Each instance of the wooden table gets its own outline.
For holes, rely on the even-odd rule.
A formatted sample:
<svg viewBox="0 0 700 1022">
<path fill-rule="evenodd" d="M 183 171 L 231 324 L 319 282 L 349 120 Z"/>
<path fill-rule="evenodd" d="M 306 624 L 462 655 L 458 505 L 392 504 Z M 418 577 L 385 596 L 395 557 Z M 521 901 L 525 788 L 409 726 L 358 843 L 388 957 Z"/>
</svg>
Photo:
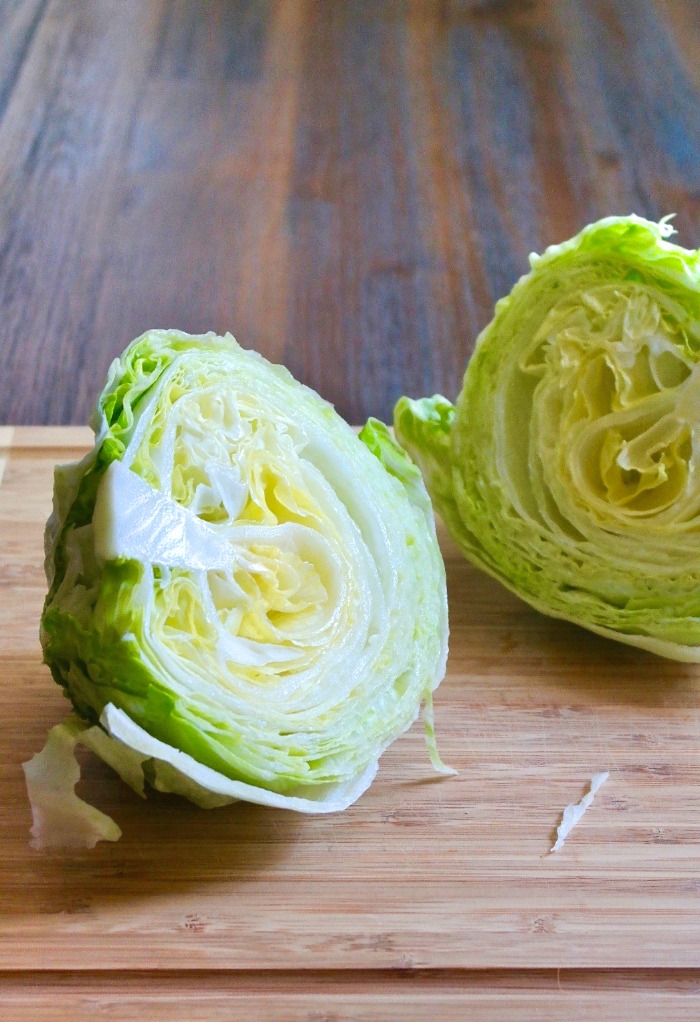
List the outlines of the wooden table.
<svg viewBox="0 0 700 1022">
<path fill-rule="evenodd" d="M 700 1013 L 700 669 L 663 661 L 541 617 L 464 563 L 443 535 L 451 602 L 452 653 L 435 709 L 441 752 L 460 776 L 434 778 L 417 727 L 388 752 L 376 783 L 357 805 L 336 818 L 307 818 L 245 805 L 206 814 L 172 797 L 139 801 L 106 767 L 87 758 L 82 793 L 117 818 L 125 836 L 86 855 L 41 855 L 28 848 L 29 813 L 20 768 L 68 708 L 41 661 L 36 629 L 44 592 L 41 546 L 54 462 L 78 457 L 90 439 L 85 430 L 54 425 L 84 423 L 111 358 L 148 326 L 230 330 L 330 398 L 351 422 L 389 414 L 399 394 L 455 393 L 474 337 L 526 265 L 527 252 L 563 238 L 600 215 L 633 211 L 655 217 L 675 210 L 681 243 L 700 242 L 700 14 L 693 0 L 519 0 L 316 0 L 25 0 L 0 5 L 0 423 L 0 761 L 0 1020 L 126 1019 L 381 1022 L 555 1020 L 696 1020 Z M 560 854 L 547 854 L 561 812 L 601 769 L 611 776 Z"/>
<path fill-rule="evenodd" d="M 455 393 L 474 338 L 526 265 L 527 254 L 568 236 L 596 217 L 633 211 L 656 218 L 675 211 L 681 244 L 700 244 L 700 12 L 696 0 L 109 0 L 24 0 L 0 5 L 0 423 L 84 423 L 109 362 L 133 337 L 152 327 L 230 331 L 320 391 L 350 422 L 363 423 L 370 413 L 386 418 L 400 394 Z"/>
</svg>

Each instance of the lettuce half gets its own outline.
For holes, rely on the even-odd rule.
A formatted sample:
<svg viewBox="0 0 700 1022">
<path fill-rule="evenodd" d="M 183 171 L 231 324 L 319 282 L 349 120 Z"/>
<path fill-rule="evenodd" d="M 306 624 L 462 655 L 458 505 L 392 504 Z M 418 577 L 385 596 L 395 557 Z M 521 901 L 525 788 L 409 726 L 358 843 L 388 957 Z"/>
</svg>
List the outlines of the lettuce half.
<svg viewBox="0 0 700 1022">
<path fill-rule="evenodd" d="M 46 531 L 46 568 L 50 586 L 40 628 L 45 661 L 73 704 L 75 715 L 53 738 L 54 748 L 69 752 L 81 740 L 109 762 L 142 794 L 144 779 L 162 790 L 174 790 L 206 806 L 236 798 L 308 812 L 343 810 L 371 784 L 382 752 L 414 722 L 423 703 L 429 747 L 434 764 L 441 769 L 432 731 L 431 697 L 444 674 L 447 649 L 447 609 L 444 573 L 431 506 L 419 472 L 380 422 L 370 420 L 358 437 L 323 399 L 257 354 L 242 350 L 233 338 L 153 330 L 134 341 L 112 366 L 95 413 L 96 446 L 80 463 L 56 470 L 54 510 Z M 72 767 L 66 758 L 65 785 L 72 792 Z"/>
<path fill-rule="evenodd" d="M 607 218 L 589 226 L 572 239 L 531 257 L 531 270 L 496 307 L 494 319 L 479 336 L 455 406 L 441 396 L 415 401 L 402 397 L 395 409 L 395 436 L 419 464 L 436 507 L 466 556 L 540 611 L 575 622 L 598 633 L 678 660 L 700 662 L 700 255 L 669 242 L 672 227 L 632 216 Z"/>
</svg>

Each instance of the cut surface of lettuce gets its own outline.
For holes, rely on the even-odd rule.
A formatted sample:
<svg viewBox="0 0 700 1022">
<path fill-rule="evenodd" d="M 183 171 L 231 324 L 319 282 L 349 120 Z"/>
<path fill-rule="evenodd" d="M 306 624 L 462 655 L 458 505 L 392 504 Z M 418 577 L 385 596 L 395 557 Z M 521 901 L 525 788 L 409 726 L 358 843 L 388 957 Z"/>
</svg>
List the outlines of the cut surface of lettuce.
<svg viewBox="0 0 700 1022">
<path fill-rule="evenodd" d="M 455 405 L 442 397 L 399 400 L 395 410 L 395 435 L 420 466 L 437 510 L 467 557 L 542 612 L 572 621 L 606 636 L 679 660 L 700 662 L 700 255 L 669 242 L 670 225 L 633 216 L 608 218 L 588 226 L 574 238 L 531 257 L 531 269 L 497 305 L 493 319 L 479 337 Z"/>
<path fill-rule="evenodd" d="M 254 352 L 243 351 L 233 338 L 153 330 L 135 341 L 112 366 L 94 416 L 95 448 L 78 464 L 57 469 L 53 513 L 46 530 L 46 570 L 50 585 L 40 632 L 46 661 L 93 736 L 85 741 L 142 793 L 144 777 L 154 788 L 176 791 L 205 806 L 240 799 L 307 812 L 334 812 L 354 802 L 372 781 L 382 752 L 424 712 L 431 761 L 441 770 L 432 728 L 432 693 L 444 675 L 447 650 L 447 609 L 444 573 L 430 503 L 419 472 L 382 424 L 371 419 L 358 437 L 324 400 Z M 126 770 L 119 744 L 137 755 Z"/>
</svg>

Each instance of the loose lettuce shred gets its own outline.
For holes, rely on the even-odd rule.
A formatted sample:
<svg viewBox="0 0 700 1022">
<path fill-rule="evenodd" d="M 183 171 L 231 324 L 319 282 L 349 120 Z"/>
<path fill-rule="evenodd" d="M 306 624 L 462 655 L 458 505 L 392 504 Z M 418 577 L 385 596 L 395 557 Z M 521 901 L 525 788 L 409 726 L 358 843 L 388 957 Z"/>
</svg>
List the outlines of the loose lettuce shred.
<svg viewBox="0 0 700 1022">
<path fill-rule="evenodd" d="M 395 435 L 420 466 L 434 504 L 466 556 L 542 612 L 574 622 L 600 634 L 679 660 L 700 662 L 700 255 L 669 242 L 672 226 L 632 216 L 607 218 L 587 227 L 574 238 L 531 257 L 531 269 L 497 305 L 494 318 L 479 337 L 455 406 L 443 397 L 399 400 L 395 410 Z"/>
<path fill-rule="evenodd" d="M 569 834 L 580 821 L 592 803 L 599 789 L 609 779 L 609 772 L 605 771 L 595 775 L 591 780 L 588 790 L 579 803 L 567 805 L 563 811 L 561 821 L 557 828 L 557 834 L 556 839 L 550 850 L 550 854 L 561 850 Z"/>
<path fill-rule="evenodd" d="M 358 437 L 321 397 L 255 353 L 242 350 L 231 336 L 192 336 L 174 331 L 152 331 L 135 340 L 112 366 L 94 415 L 95 447 L 80 463 L 56 469 L 54 510 L 46 529 L 46 569 L 49 587 L 40 629 L 45 661 L 73 704 L 75 715 L 52 731 L 46 749 L 26 765 L 38 845 L 84 843 L 119 837 L 114 825 L 72 792 L 79 773 L 72 749 L 81 741 L 111 765 L 140 795 L 148 785 L 181 794 L 207 808 L 238 799 L 310 813 L 344 810 L 370 786 L 382 752 L 425 710 L 426 739 L 434 767 L 446 771 L 437 755 L 432 720 L 432 693 L 444 675 L 447 650 L 447 610 L 444 569 L 436 538 L 432 509 L 419 472 L 381 423 L 370 419 Z"/>
</svg>

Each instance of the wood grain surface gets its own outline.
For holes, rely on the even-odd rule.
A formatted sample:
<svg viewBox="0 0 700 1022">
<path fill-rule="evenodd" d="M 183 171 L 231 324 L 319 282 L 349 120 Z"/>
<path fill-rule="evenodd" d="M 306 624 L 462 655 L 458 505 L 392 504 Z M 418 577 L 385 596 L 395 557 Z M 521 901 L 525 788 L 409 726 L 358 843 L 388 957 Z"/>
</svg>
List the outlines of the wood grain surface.
<svg viewBox="0 0 700 1022">
<path fill-rule="evenodd" d="M 655 218 L 676 211 L 680 242 L 694 248 L 700 241 L 700 6 L 691 0 L 174 0 L 5 0 L 0 15 L 0 422 L 84 423 L 109 362 L 131 338 L 153 326 L 234 332 L 245 346 L 255 347 L 322 392 L 353 423 L 375 414 L 387 418 L 399 394 L 455 393 L 474 338 L 526 265 L 527 253 L 563 239 L 597 216 L 635 211 Z"/>
<path fill-rule="evenodd" d="M 36 629 L 43 599 L 42 532 L 50 501 L 53 464 L 81 456 L 89 437 L 83 428 L 0 429 L 0 721 L 0 1018 L 13 1020 L 94 1018 L 213 1019 L 256 1017 L 260 1022 L 311 1020 L 519 1020 L 571 1018 L 689 1020 L 700 1014 L 700 668 L 666 661 L 540 616 L 467 564 L 443 536 L 451 609 L 451 651 L 447 678 L 436 695 L 436 721 L 441 754 L 460 774 L 440 779 L 431 770 L 419 726 L 386 753 L 376 782 L 355 806 L 334 817 L 308 817 L 242 804 L 208 813 L 170 795 L 142 801 L 102 764 L 86 756 L 81 792 L 117 819 L 124 837 L 84 854 L 37 853 L 28 845 L 30 817 L 20 764 L 43 745 L 48 728 L 66 716 L 68 705 L 42 662 Z M 560 853 L 548 854 L 562 808 L 581 797 L 593 773 L 610 770 L 610 777 Z"/>
<path fill-rule="evenodd" d="M 115 973 L 14 973 L 0 980 L 4 1019 L 14 1022 L 94 1022 L 95 1018 L 146 1019 L 150 1022 L 213 1022 L 226 1019 L 253 1019 L 269 1022 L 423 1022 L 560 1022 L 565 1019 L 605 1022 L 638 1022 L 661 1019 L 676 1022 L 697 1022 L 699 999 L 696 981 L 683 970 L 630 972 L 577 970 L 442 971 L 406 972 L 226 973 L 207 971 L 186 974 L 165 972 Z"/>
</svg>

